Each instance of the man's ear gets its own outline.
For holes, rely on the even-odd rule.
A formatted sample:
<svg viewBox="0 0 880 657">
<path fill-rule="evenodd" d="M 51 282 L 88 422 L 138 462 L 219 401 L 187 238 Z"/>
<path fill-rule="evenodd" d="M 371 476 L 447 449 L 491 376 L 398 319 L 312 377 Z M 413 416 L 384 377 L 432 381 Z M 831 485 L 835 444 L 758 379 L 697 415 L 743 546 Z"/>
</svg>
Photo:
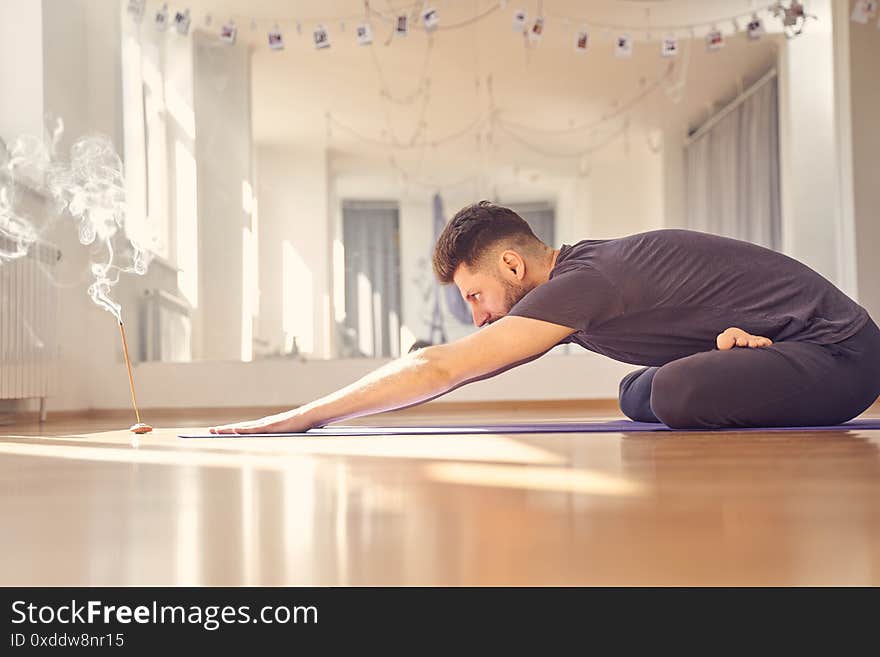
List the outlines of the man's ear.
<svg viewBox="0 0 880 657">
<path fill-rule="evenodd" d="M 515 251 L 509 250 L 504 250 L 501 255 L 501 263 L 505 274 L 512 274 L 520 281 L 524 278 L 526 266 L 524 260 L 520 254 Z"/>
</svg>

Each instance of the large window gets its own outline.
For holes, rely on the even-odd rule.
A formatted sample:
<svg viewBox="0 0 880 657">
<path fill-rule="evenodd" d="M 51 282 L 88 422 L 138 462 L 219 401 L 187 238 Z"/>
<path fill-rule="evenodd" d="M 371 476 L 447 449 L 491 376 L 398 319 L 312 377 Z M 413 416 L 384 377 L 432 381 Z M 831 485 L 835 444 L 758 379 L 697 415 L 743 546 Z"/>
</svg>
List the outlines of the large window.
<svg viewBox="0 0 880 657">
<path fill-rule="evenodd" d="M 400 322 L 401 314 L 399 213 L 396 202 L 366 201 L 344 201 L 343 206 L 343 239 L 344 261 L 345 318 L 340 327 L 340 356 L 395 357 L 400 355 Z"/>
</svg>

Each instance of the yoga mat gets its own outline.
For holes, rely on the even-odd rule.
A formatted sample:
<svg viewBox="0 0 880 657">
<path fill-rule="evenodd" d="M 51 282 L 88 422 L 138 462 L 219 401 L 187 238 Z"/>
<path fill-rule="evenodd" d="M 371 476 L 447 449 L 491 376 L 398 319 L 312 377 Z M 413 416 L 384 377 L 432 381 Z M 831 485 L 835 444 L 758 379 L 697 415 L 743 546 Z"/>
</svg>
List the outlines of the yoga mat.
<svg viewBox="0 0 880 657">
<path fill-rule="evenodd" d="M 304 433 L 224 434 L 180 434 L 179 438 L 217 438 L 282 437 L 321 437 L 408 435 L 510 434 L 630 432 L 651 432 L 676 431 L 661 423 L 649 423 L 626 420 L 584 421 L 464 425 L 442 426 L 366 426 L 344 425 L 311 429 Z M 856 419 L 840 425 L 789 427 L 765 427 L 731 428 L 709 430 L 701 429 L 696 431 L 728 432 L 753 431 L 769 432 L 774 431 L 835 431 L 858 430 L 880 430 L 880 418 L 872 419 Z"/>
</svg>

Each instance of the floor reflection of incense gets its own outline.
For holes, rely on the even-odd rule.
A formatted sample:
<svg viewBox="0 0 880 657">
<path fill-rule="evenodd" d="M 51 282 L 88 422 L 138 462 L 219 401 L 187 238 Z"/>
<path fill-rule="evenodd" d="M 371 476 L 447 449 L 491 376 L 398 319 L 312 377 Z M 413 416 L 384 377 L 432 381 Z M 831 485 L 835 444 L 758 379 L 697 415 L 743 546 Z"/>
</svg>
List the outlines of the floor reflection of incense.
<svg viewBox="0 0 880 657">
<path fill-rule="evenodd" d="M 119 325 L 122 339 L 124 354 L 130 386 L 131 397 L 136 415 L 137 423 L 130 428 L 136 433 L 145 433 L 151 431 L 152 428 L 141 422 L 138 409 L 134 387 L 130 359 L 127 344 L 126 336 L 123 323 L 119 320 Z"/>
</svg>

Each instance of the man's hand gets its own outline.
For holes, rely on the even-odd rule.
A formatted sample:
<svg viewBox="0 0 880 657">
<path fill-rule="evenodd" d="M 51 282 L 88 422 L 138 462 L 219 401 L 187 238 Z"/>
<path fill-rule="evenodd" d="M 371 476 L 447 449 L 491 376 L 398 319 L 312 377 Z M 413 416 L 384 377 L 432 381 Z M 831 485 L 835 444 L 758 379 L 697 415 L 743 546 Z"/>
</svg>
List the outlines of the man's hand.
<svg viewBox="0 0 880 657">
<path fill-rule="evenodd" d="M 718 335 L 716 339 L 717 348 L 720 350 L 729 350 L 735 346 L 742 347 L 749 347 L 754 348 L 768 346 L 772 344 L 771 340 L 765 337 L 752 335 L 741 329 L 736 327 L 730 327 Z"/>
<path fill-rule="evenodd" d="M 302 433 L 313 426 L 304 417 L 298 409 L 288 411 L 256 420 L 211 427 L 209 431 L 213 434 L 242 434 L 265 433 Z"/>
</svg>

